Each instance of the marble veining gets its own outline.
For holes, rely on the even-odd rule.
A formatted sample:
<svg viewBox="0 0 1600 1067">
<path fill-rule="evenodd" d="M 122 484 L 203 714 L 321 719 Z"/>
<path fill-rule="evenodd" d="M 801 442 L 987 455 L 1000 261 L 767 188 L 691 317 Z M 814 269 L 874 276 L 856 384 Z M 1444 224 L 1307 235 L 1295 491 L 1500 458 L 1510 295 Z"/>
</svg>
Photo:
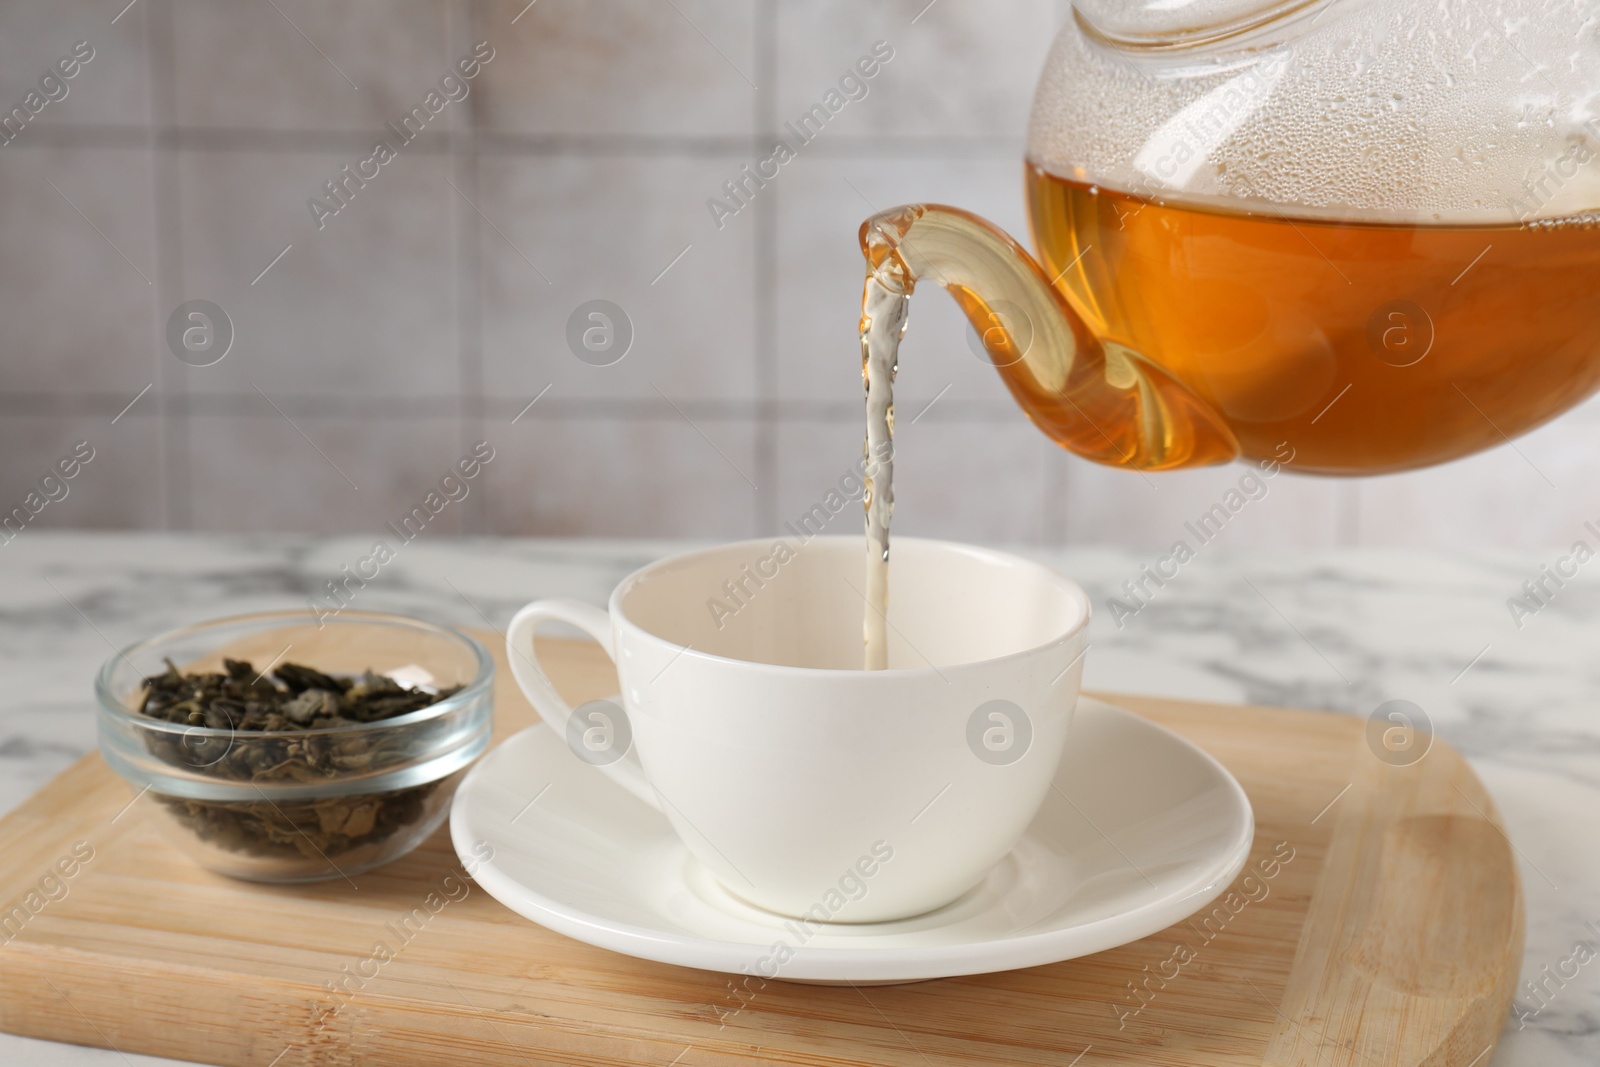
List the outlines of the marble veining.
<svg viewBox="0 0 1600 1067">
<path fill-rule="evenodd" d="M 1439 734 L 1467 754 L 1504 815 L 1519 862 L 1529 911 L 1524 979 L 1557 969 L 1600 918 L 1600 722 L 1592 703 L 1600 687 L 1600 587 L 1580 573 L 1518 627 L 1506 604 L 1548 559 L 1533 553 L 1449 554 L 1370 549 L 1202 554 L 1134 605 L 1122 583 L 1139 579 L 1152 554 L 1101 548 L 1023 550 L 1082 582 L 1096 604 L 1085 681 L 1089 688 L 1199 699 L 1312 707 L 1365 716 L 1386 699 L 1405 698 L 1425 708 Z M 0 664 L 8 684 L 0 689 L 0 811 L 13 807 L 95 743 L 90 679 L 112 649 L 182 624 L 250 610 L 299 607 L 371 546 L 362 538 L 226 537 L 29 532 L 0 549 Z M 461 625 L 503 627 L 516 607 L 538 596 L 570 596 L 600 604 L 624 573 L 682 544 L 627 541 L 438 540 L 411 543 L 355 598 L 354 607 L 403 612 Z M 1559 1067 L 1600 1061 L 1600 967 L 1586 966 L 1542 1004 L 1523 991 L 1524 1020 L 1508 1019 L 1508 1032 L 1489 1067 Z M 0 1062 L 78 1065 L 123 1064 L 118 1053 L 61 1046 L 0 1035 Z"/>
</svg>

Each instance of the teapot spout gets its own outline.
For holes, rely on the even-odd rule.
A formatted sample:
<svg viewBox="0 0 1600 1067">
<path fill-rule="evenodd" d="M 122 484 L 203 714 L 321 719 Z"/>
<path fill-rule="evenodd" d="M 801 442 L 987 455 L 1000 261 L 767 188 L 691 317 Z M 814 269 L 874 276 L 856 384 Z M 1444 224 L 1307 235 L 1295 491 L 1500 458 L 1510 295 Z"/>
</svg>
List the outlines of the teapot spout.
<svg viewBox="0 0 1600 1067">
<path fill-rule="evenodd" d="M 1098 338 L 1025 248 L 991 223 L 960 209 L 924 203 L 896 208 L 867 218 L 860 231 L 870 293 L 874 286 L 909 296 L 918 281 L 929 278 L 946 289 L 964 311 L 1017 403 L 1040 429 L 1067 450 L 1098 463 L 1141 470 L 1162 470 L 1227 462 L 1239 456 L 1239 447 L 1230 429 L 1207 404 L 1154 362 L 1125 346 Z"/>
</svg>

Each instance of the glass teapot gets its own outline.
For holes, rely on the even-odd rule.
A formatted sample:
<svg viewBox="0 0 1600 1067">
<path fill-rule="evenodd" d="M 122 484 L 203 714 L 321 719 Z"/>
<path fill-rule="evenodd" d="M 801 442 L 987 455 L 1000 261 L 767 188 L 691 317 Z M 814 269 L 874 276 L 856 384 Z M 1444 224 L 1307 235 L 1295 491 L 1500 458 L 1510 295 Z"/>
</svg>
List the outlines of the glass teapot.
<svg viewBox="0 0 1600 1067">
<path fill-rule="evenodd" d="M 1070 451 L 1105 464 L 1152 470 L 1293 454 L 1295 471 L 1365 475 L 1441 463 L 1505 441 L 1567 410 L 1600 384 L 1600 3 L 1575 0 L 1078 0 L 1048 58 L 1031 113 L 1025 183 L 1037 259 L 993 225 L 960 209 L 920 203 L 879 213 L 861 226 L 869 288 L 908 296 L 919 279 L 933 279 L 957 299 L 1014 397 L 1037 426 Z"/>
</svg>

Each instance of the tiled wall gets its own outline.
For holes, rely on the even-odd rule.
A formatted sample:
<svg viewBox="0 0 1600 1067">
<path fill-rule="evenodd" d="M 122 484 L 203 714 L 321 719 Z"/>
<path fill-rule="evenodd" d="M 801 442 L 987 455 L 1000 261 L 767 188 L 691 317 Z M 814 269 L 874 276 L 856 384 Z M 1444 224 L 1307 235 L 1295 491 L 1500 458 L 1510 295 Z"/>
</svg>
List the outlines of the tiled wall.
<svg viewBox="0 0 1600 1067">
<path fill-rule="evenodd" d="M 875 209 L 917 199 L 965 205 L 1021 235 L 1021 140 L 1033 85 L 1064 0 L 454 0 L 56 0 L 0 7 L 0 105 L 10 109 L 75 42 L 89 41 L 95 56 L 0 153 L 0 500 L 8 511 L 81 439 L 96 456 L 34 520 L 35 526 L 374 532 L 413 509 L 477 440 L 491 441 L 496 458 L 430 528 L 457 533 L 736 536 L 770 532 L 819 501 L 860 452 L 856 226 Z M 1107 541 L 1163 546 L 1239 477 L 1236 468 L 1147 477 L 1096 468 L 1060 453 L 1020 417 L 992 371 L 971 353 L 953 303 L 936 295 L 918 301 L 901 371 L 897 524 L 903 532 L 1009 542 Z M 1431 472 L 1349 483 L 1283 477 L 1227 534 L 1236 545 L 1567 543 L 1600 506 L 1589 500 L 1600 420 L 1592 407 L 1493 454 Z M 881 39 L 895 50 L 863 99 L 849 104 L 748 206 L 718 226 L 705 202 Z M 494 49 L 463 101 L 452 102 L 320 228 L 306 205 L 482 41 Z M 167 347 L 168 316 L 191 299 L 219 304 L 234 325 L 233 348 L 214 366 L 186 366 Z M 623 307 L 635 333 L 627 357 L 608 367 L 580 362 L 565 339 L 574 308 L 597 298 Z"/>
</svg>

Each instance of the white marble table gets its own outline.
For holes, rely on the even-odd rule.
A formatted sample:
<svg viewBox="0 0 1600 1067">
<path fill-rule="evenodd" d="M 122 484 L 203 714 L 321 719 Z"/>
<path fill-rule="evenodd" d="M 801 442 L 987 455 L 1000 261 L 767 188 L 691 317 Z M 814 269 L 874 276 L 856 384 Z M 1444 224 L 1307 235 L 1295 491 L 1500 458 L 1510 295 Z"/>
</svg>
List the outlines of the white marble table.
<svg viewBox="0 0 1600 1067">
<path fill-rule="evenodd" d="M 1520 861 L 1529 914 L 1524 979 L 1536 978 L 1594 936 L 1583 925 L 1600 917 L 1600 683 L 1600 582 L 1581 571 L 1518 629 L 1505 602 L 1561 553 L 1470 556 L 1358 550 L 1309 554 L 1201 553 L 1118 630 L 1106 601 L 1159 554 L 1078 548 L 1033 553 L 1084 583 L 1097 610 L 1085 684 L 1105 690 L 1331 709 L 1365 716 L 1386 699 L 1407 698 L 1427 710 L 1439 734 L 1465 752 L 1501 807 Z M 94 670 L 115 647 L 188 622 L 249 610 L 303 606 L 314 589 L 368 551 L 366 540 L 61 534 L 28 530 L 0 550 L 0 812 L 15 805 L 95 744 L 90 684 Z M 565 594 L 601 603 L 616 580 L 637 565 L 678 546 L 635 542 L 439 541 L 410 543 L 357 598 L 355 606 L 416 614 L 464 625 L 505 624 L 514 609 L 533 597 Z M 1521 1029 L 1513 1018 L 1491 1067 L 1562 1067 L 1600 1063 L 1600 961 L 1584 966 Z M 0 1063 L 55 1065 L 155 1064 L 169 1062 L 0 1035 Z"/>
</svg>

